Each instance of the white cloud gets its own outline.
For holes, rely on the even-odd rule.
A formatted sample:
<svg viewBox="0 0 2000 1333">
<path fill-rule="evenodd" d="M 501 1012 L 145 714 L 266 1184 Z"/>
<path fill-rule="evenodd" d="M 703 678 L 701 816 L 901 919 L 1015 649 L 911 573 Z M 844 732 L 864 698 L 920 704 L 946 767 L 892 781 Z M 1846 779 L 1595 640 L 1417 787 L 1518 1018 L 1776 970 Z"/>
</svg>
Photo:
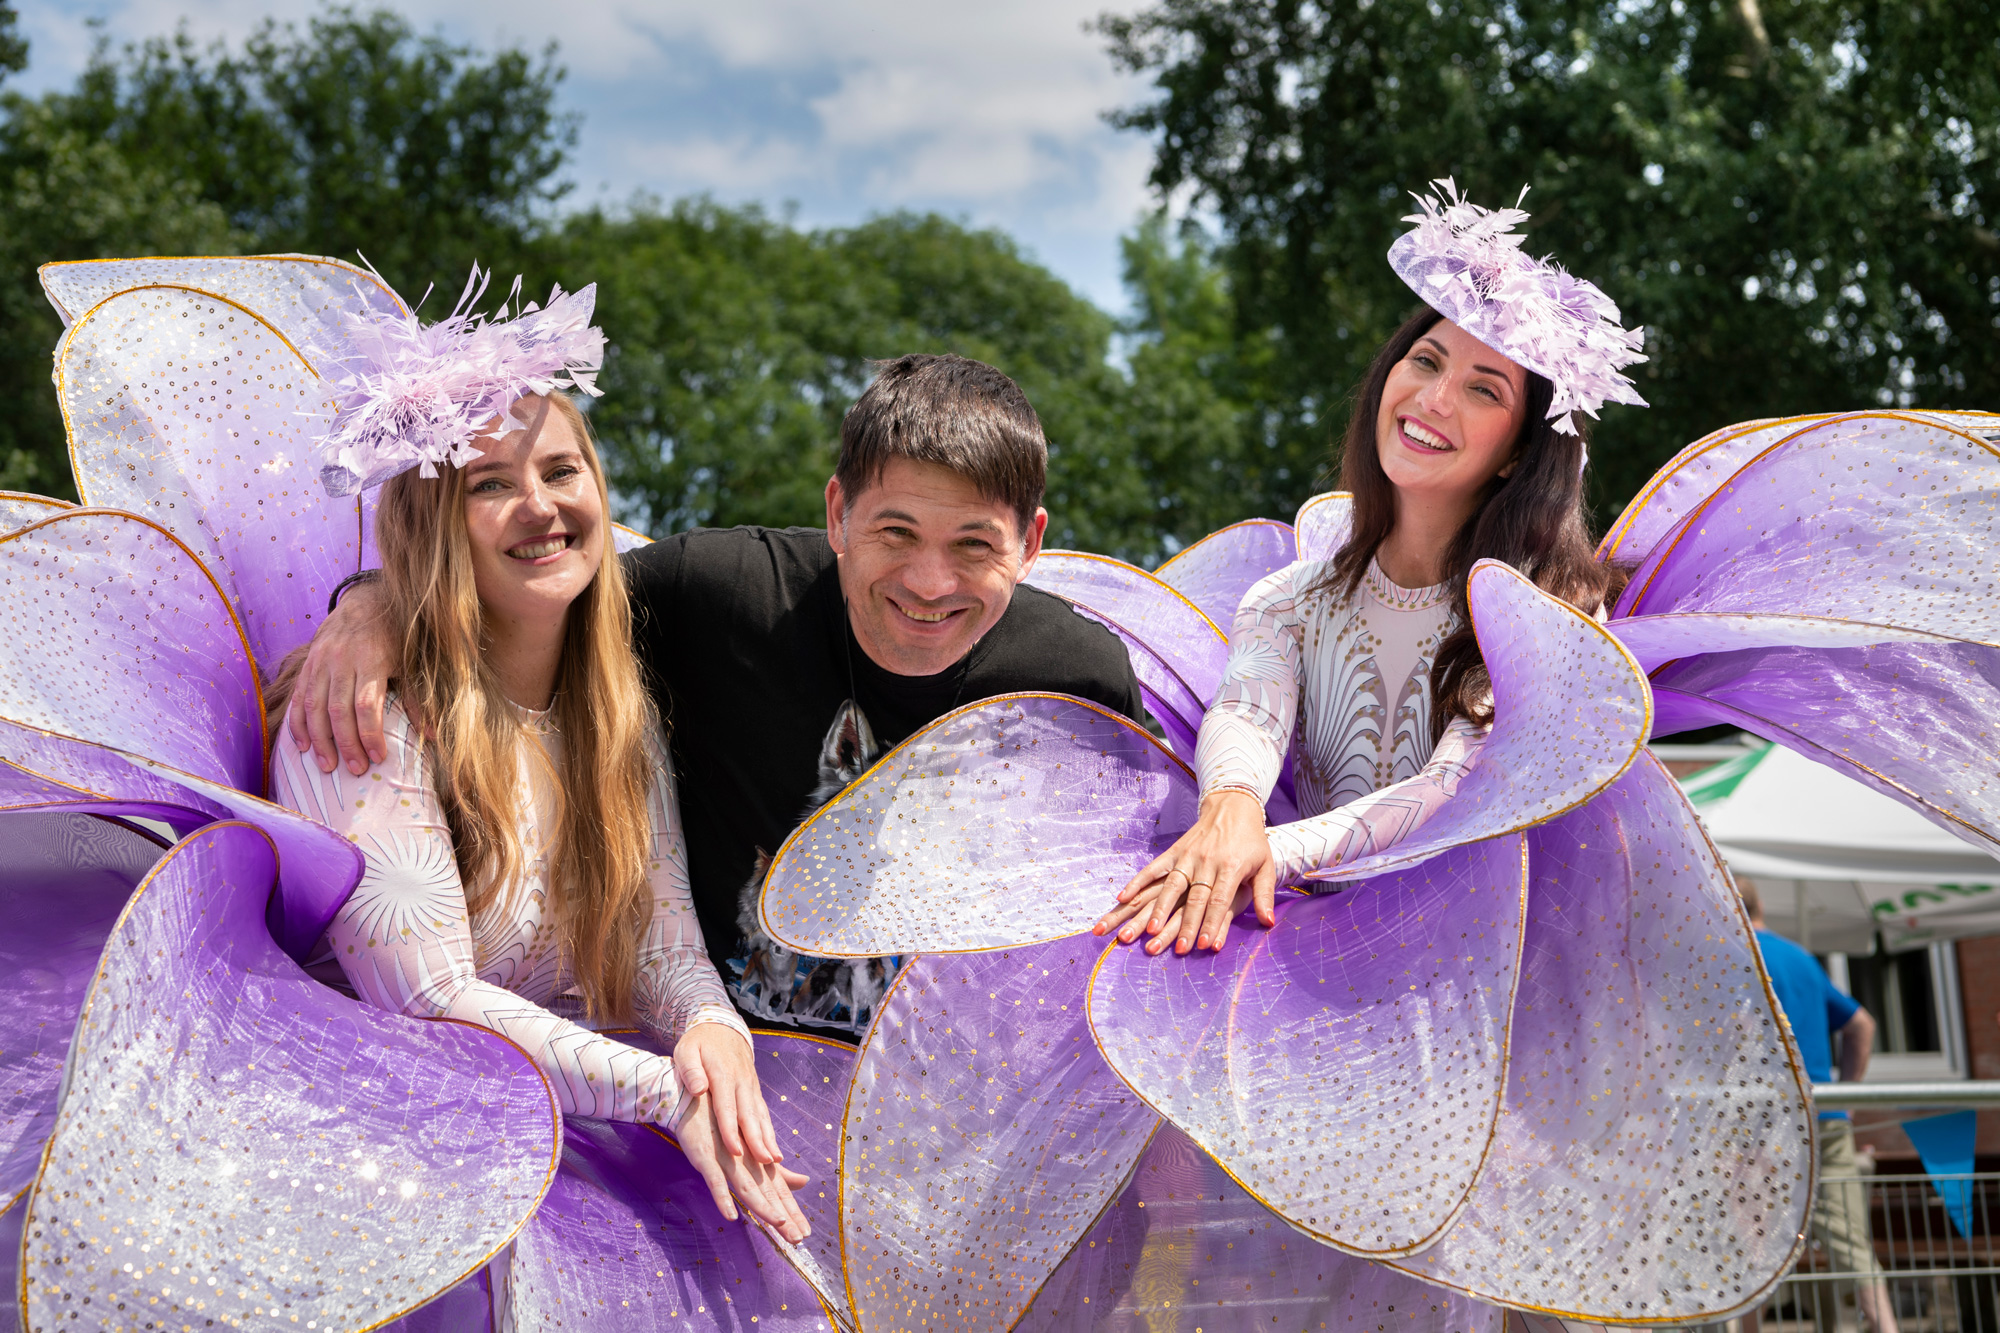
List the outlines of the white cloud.
<svg viewBox="0 0 2000 1333">
<path fill-rule="evenodd" d="M 933 209 L 1008 230 L 1101 304 L 1119 304 L 1116 238 L 1147 205 L 1147 145 L 1107 127 L 1102 113 L 1144 97 L 1144 85 L 1114 70 L 1098 36 L 1083 29 L 1105 0 L 1015 0 L 1005 5 L 915 5 L 903 0 L 758 0 L 734 3 L 610 0 L 406 0 L 401 9 L 420 27 L 486 47 L 512 42 L 534 49 L 553 37 L 570 72 L 563 100 L 586 117 L 574 173 L 585 201 L 646 191 L 668 197 L 705 191 L 729 201 L 796 202 L 806 223 L 842 223 L 893 208 Z M 306 0 L 18 0 L 33 59 L 26 87 L 61 86 L 80 68 L 89 45 L 82 20 L 100 16 L 114 42 L 167 33 L 183 22 L 198 39 L 240 40 L 267 18 L 301 20 L 321 11 Z"/>
</svg>

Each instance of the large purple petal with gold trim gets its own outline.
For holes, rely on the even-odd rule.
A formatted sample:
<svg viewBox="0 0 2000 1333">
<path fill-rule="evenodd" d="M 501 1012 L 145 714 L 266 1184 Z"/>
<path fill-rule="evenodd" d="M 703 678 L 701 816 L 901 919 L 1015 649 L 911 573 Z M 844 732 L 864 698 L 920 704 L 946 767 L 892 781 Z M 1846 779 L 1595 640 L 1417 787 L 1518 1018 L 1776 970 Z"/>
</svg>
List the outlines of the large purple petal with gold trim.
<svg viewBox="0 0 2000 1333">
<path fill-rule="evenodd" d="M 1418 867 L 1375 878 L 1341 892 L 1281 903 L 1274 929 L 1234 930 L 1222 950 L 1178 957 L 1118 946 L 1104 953 L 1090 992 L 1091 1027 L 1107 1060 L 1123 1079 L 1219 1162 L 1250 1194 L 1308 1236 L 1361 1258 L 1406 1254 L 1434 1243 L 1464 1206 L 1487 1154 L 1507 1074 L 1507 1026 L 1519 972 L 1528 857 L 1519 834 L 1454 849 Z"/>
<path fill-rule="evenodd" d="M 1266 519 L 1251 519 L 1223 528 L 1178 553 L 1160 566 L 1155 575 L 1195 604 L 1225 636 L 1231 634 L 1235 613 L 1247 591 L 1260 579 L 1298 560 L 1297 542 L 1291 525 Z"/>
<path fill-rule="evenodd" d="M 145 286 L 113 294 L 78 317 L 56 349 L 55 374 L 79 492 L 88 504 L 133 511 L 172 531 L 210 571 L 229 596 L 257 662 L 272 675 L 287 651 L 310 638 L 336 584 L 361 566 L 361 516 L 357 499 L 330 500 L 318 483 L 311 447 L 333 414 L 329 390 L 299 347 L 252 307 L 188 287 Z"/>
<path fill-rule="evenodd" d="M 336 259 L 304 255 L 157 257 L 56 262 L 43 265 L 38 272 L 44 291 L 68 329 L 101 302 L 121 292 L 143 287 L 183 287 L 209 292 L 255 310 L 298 347 L 344 338 L 338 314 L 365 309 L 403 310 L 401 299 L 370 271 Z"/>
<path fill-rule="evenodd" d="M 78 508 L 0 538 L 0 753 L 0 809 L 70 804 L 78 809 L 161 818 L 184 830 L 216 818 L 241 817 L 265 829 L 279 842 L 284 879 L 271 921 L 281 943 L 298 957 L 314 944 L 359 877 L 360 853 L 337 834 L 255 795 L 264 789 L 266 761 L 262 704 L 256 673 L 223 593 L 178 539 L 142 517 Z"/>
<path fill-rule="evenodd" d="M 419 1021 L 371 1009 L 311 980 L 275 947 L 264 928 L 264 908 L 278 868 L 272 841 L 246 824 L 215 824 L 176 844 L 140 886 L 111 934 L 78 1022 L 63 1099 L 24 1220 L 23 1300 L 29 1328 L 136 1328 L 214 1324 L 362 1329 L 394 1317 L 451 1288 L 502 1248 L 535 1210 L 554 1172 L 560 1138 L 553 1095 L 527 1055 L 498 1036 L 467 1024 Z"/>
<path fill-rule="evenodd" d="M 1739 469 L 1655 548 L 1635 575 L 1610 628 L 1652 672 L 1662 706 L 1657 731 L 1728 721 L 1799 749 L 1920 810 L 1977 846 L 2000 846 L 2000 794 L 1992 779 L 1990 724 L 2000 643 L 2000 587 L 1992 556 L 2000 546 L 2000 419 L 1896 412 L 1859 412 L 1823 419 L 1793 432 Z"/>
<path fill-rule="evenodd" d="M 1782 438 L 1828 418 L 1828 413 L 1740 422 L 1710 433 L 1685 447 L 1655 473 L 1613 524 L 1599 544 L 1598 557 L 1629 569 L 1637 566 L 1673 530 L 1749 460 Z"/>
<path fill-rule="evenodd" d="M 66 734 L 98 745 L 136 749 L 195 776 L 249 791 L 261 791 L 265 782 L 264 727 L 259 683 L 225 598 L 183 546 L 155 524 L 118 513 L 72 509 L 0 538 L 0 585 L 7 595 L 0 616 L 0 717 L 19 726 Z"/>
<path fill-rule="evenodd" d="M 985 954 L 918 957 L 904 968 L 885 998 L 861 1054 L 848 1104 L 841 1146 L 841 1227 L 847 1286 L 862 1333 L 893 1330 L 1002 1330 L 1012 1327 L 1041 1286 L 1125 1183 L 1158 1119 L 1106 1066 L 1091 1039 L 1084 1011 L 1085 981 L 1102 942 L 1085 936 Z"/>
<path fill-rule="evenodd" d="M 386 1327 L 386 1333 L 457 1333 L 510 1323 L 515 1327 L 661 1328 L 804 1329 L 852 1328 L 841 1283 L 837 1210 L 838 1136 L 855 1050 L 847 1045 L 761 1029 L 754 1040 L 758 1076 L 788 1165 L 814 1178 L 796 1197 L 814 1230 L 804 1247 L 794 1247 L 744 1221 L 728 1222 L 714 1208 L 705 1185 L 670 1138 L 651 1127 L 566 1117 L 562 1166 L 545 1202 L 512 1251 L 427 1305 Z M 619 1040 L 664 1055 L 665 1047 L 638 1030 L 611 1030 Z"/>
<path fill-rule="evenodd" d="M 1158 1130 L 1127 1187 L 1083 1237 L 1016 1327 L 1022 1333 L 1063 1333 L 1083 1327 L 1108 1333 L 1268 1333 L 1272 1329 L 1336 1330 L 1340 1333 L 1502 1333 L 1501 1309 L 1306 1239 L 1250 1196 L 1183 1133 L 1169 1123 Z"/>
<path fill-rule="evenodd" d="M 1434 1247 L 1396 1263 L 1411 1274 L 1485 1299 L 1577 1319 L 1675 1325 L 1716 1323 L 1762 1300 L 1798 1257 L 1814 1176 L 1809 1089 L 1734 892 L 1693 812 L 1658 762 L 1648 756 L 1588 805 L 1529 831 L 1530 891 L 1521 985 L 1510 1028 L 1510 1074 L 1494 1147 L 1465 1212 Z"/>
<path fill-rule="evenodd" d="M 2000 854 L 2000 782 L 1993 759 L 2000 746 L 2000 649 L 1975 644 L 1885 643 L 1845 649 L 1778 648 L 1710 654 L 1669 664 L 1653 673 L 1661 733 L 1727 723 L 1779 742 L 1911 807 L 1970 844 Z"/>
<path fill-rule="evenodd" d="M 77 1017 L 106 940 L 129 895 L 164 851 L 162 842 L 141 830 L 112 820 L 68 812 L 0 813 L 0 932 L 0 1142 L 0 1210 L 12 1206 L 32 1182 L 54 1119 L 59 1086 Z"/>
<path fill-rule="evenodd" d="M 1028 583 L 1106 617 L 1143 642 L 1172 665 L 1204 706 L 1213 698 L 1228 658 L 1226 632 L 1187 598 L 1159 578 L 1109 557 L 1080 552 L 1054 550 L 1041 553 L 1030 572 Z"/>
<path fill-rule="evenodd" d="M 762 890 L 761 922 L 773 939 L 808 955 L 861 957 L 1008 947 L 1063 938 L 1088 928 L 1126 881 L 1192 824 L 1197 801 L 1193 778 L 1184 764 L 1137 724 L 1085 701 L 1059 695 L 1014 695 L 990 700 L 949 715 L 904 742 L 793 833 L 773 861 Z"/>
<path fill-rule="evenodd" d="M 1629 568 L 1637 566 L 1697 508 L 1749 461 L 1785 437 L 1845 414 L 1813 414 L 1740 423 L 1715 431 L 1688 446 L 1655 473 L 1604 536 L 1598 551 L 1599 557 Z M 1919 412 L 1906 414 L 1934 420 L 1954 428 L 1982 434 L 2000 431 L 2000 415 L 1974 412 Z"/>
<path fill-rule="evenodd" d="M 2000 642 L 2000 598 L 1991 557 L 2000 536 L 2000 444 L 1915 414 L 1886 412 L 1847 413 L 1796 431 L 1741 467 L 1639 566 L 1618 606 L 1619 631 L 1648 665 L 1704 649 L 1694 640 L 1637 646 L 1645 621 L 1657 616 L 1749 617 L 1778 626 L 1793 618 L 1862 628 L 1883 638 L 1920 637 Z M 1767 634 L 1756 641 L 1719 641 L 1711 651 L 1786 643 Z"/>
</svg>

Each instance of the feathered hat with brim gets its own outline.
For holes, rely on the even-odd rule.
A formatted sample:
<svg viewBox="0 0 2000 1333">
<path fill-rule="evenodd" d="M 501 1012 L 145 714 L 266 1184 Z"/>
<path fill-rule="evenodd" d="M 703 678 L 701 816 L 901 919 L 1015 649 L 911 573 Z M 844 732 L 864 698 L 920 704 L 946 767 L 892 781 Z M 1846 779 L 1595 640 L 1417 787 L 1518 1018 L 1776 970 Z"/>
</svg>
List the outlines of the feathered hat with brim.
<svg viewBox="0 0 2000 1333">
<path fill-rule="evenodd" d="M 1599 287 L 1521 249 L 1525 238 L 1514 229 L 1531 215 L 1519 208 L 1487 209 L 1467 201 L 1450 178 L 1434 181 L 1435 194 L 1413 195 L 1420 211 L 1403 219 L 1416 225 L 1391 245 L 1390 266 L 1423 301 L 1473 337 L 1527 369 L 1548 378 L 1555 390 L 1548 416 L 1559 433 L 1577 434 L 1574 412 L 1595 418 L 1604 402 L 1647 405 L 1622 369 L 1643 361 L 1644 329 L 1621 327 L 1618 307 Z"/>
</svg>

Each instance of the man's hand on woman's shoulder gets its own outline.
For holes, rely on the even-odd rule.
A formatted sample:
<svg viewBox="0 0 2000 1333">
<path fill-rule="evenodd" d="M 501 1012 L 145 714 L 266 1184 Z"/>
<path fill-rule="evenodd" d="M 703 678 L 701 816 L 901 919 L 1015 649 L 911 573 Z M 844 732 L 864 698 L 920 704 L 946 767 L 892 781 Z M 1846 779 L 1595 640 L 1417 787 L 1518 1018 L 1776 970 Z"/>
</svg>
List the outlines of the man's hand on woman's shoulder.
<svg viewBox="0 0 2000 1333">
<path fill-rule="evenodd" d="M 388 683 L 396 666 L 392 636 L 385 620 L 386 595 L 378 583 L 363 583 L 348 591 L 314 636 L 293 692 L 287 724 L 296 749 L 312 749 L 321 771 L 331 773 L 341 761 L 357 776 L 387 756 L 383 722 Z"/>
</svg>

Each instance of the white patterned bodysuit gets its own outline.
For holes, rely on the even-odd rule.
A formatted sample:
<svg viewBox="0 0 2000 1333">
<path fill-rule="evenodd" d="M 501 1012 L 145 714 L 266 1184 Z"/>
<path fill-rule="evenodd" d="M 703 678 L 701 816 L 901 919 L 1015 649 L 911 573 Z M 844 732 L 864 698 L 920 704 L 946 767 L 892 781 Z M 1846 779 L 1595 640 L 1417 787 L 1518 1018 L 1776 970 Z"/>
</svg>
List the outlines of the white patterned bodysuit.
<svg viewBox="0 0 2000 1333">
<path fill-rule="evenodd" d="M 465 1020 L 497 1032 L 524 1048 L 548 1080 L 564 1113 L 631 1122 L 674 1123 L 685 1102 L 671 1060 L 592 1031 L 545 1008 L 574 984 L 547 903 L 547 842 L 554 816 L 561 743 L 540 714 L 517 710 L 530 737 L 521 748 L 517 825 L 527 865 L 523 880 L 469 919 L 448 825 L 429 778 L 420 739 L 393 697 L 385 710 L 386 760 L 357 777 L 341 766 L 329 775 L 287 743 L 274 749 L 272 798 L 344 834 L 360 848 L 365 864 L 360 882 L 327 931 L 326 944 L 360 997 L 378 1007 L 411 1016 Z M 648 740 L 655 776 L 649 793 L 651 918 L 638 948 L 635 1005 L 640 1025 L 669 1049 L 690 1027 L 703 1022 L 722 1023 L 750 1040 L 708 956 L 691 900 L 671 770 L 657 739 Z"/>
<path fill-rule="evenodd" d="M 1353 597 L 1311 589 L 1331 562 L 1299 562 L 1254 584 L 1236 613 L 1225 677 L 1200 729 L 1197 762 L 1202 795 L 1233 788 L 1267 802 L 1291 749 L 1294 793 L 1302 819 L 1268 830 L 1280 884 L 1295 883 L 1404 840 L 1455 792 L 1484 740 L 1485 728 L 1457 719 L 1432 744 L 1430 667 L 1450 625 L 1449 585 L 1410 590 L 1391 583 L 1372 561 Z"/>
</svg>

